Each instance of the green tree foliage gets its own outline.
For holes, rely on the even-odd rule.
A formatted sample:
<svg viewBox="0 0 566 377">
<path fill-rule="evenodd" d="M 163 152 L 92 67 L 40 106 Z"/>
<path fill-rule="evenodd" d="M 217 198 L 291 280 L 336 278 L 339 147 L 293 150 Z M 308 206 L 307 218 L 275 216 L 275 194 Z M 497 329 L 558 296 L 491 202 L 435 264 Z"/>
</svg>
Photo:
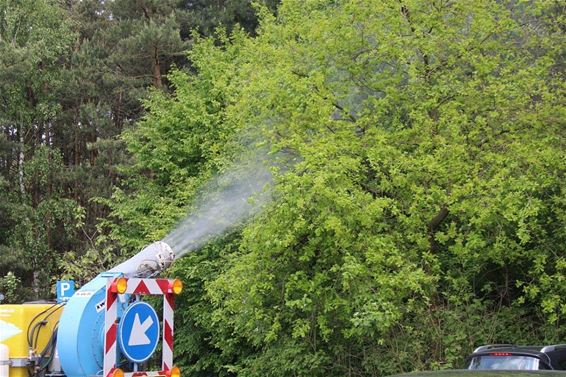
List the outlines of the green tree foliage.
<svg viewBox="0 0 566 377">
<path fill-rule="evenodd" d="M 0 277 L 12 270 L 26 288 L 18 294 L 18 298 L 47 298 L 52 281 L 63 273 L 81 283 L 109 267 L 124 250 L 131 251 L 132 247 L 112 243 L 99 225 L 108 215 L 107 200 L 122 180 L 129 172 L 119 167 L 131 165 L 120 133 L 143 117 L 142 100 L 147 97 L 148 88 L 166 92 L 170 90 L 166 75 L 175 66 L 182 67 L 188 65 L 185 50 L 189 48 L 190 30 L 197 29 L 206 35 L 220 22 L 228 28 L 243 19 L 251 33 L 258 21 L 250 2 L 233 3 L 227 10 L 214 2 L 187 3 L 183 1 L 73 0 L 63 2 L 55 0 L 21 1 L 0 0 L 0 223 Z M 125 189 L 122 194 L 127 198 L 132 190 Z M 128 227 L 128 221 L 124 221 L 120 228 Z M 137 170 L 138 174 L 146 175 L 147 171 Z"/>
<path fill-rule="evenodd" d="M 109 204 L 113 209 L 110 220 L 103 224 L 111 229 L 109 236 L 137 250 L 149 241 L 163 237 L 177 219 L 183 216 L 197 189 L 210 177 L 211 171 L 218 168 L 226 157 L 226 147 L 234 131 L 224 119 L 225 104 L 235 84 L 232 68 L 237 68 L 238 62 L 236 46 L 216 51 L 211 40 L 207 40 L 196 46 L 191 53 L 194 58 L 194 63 L 200 73 L 197 77 L 177 70 L 168 76 L 175 91 L 174 96 L 157 92 L 145 103 L 150 114 L 134 128 L 123 134 L 129 150 L 136 158 L 134 164 L 126 170 L 130 177 L 125 188 L 117 190 Z"/>
<path fill-rule="evenodd" d="M 0 303 L 15 303 L 19 302 L 18 292 L 20 291 L 19 286 L 21 285 L 21 281 L 12 272 L 8 272 L 6 275 L 0 278 L 0 292 L 2 292 L 2 296 L 0 296 Z"/>
<path fill-rule="evenodd" d="M 196 29 L 202 36 L 212 36 L 217 28 L 222 27 L 232 31 L 235 26 L 243 28 L 249 34 L 254 35 L 258 24 L 258 18 L 252 2 L 248 0 L 214 1 L 205 0 L 179 1 L 180 8 L 184 11 L 180 13 L 181 29 L 182 35 L 190 35 L 191 31 Z M 270 11 L 275 12 L 280 0 L 261 0 L 254 3 L 268 7 Z"/>
<path fill-rule="evenodd" d="M 3 178 L 0 185 L 2 200 L 1 207 L 3 228 L 0 240 L 0 272 L 13 271 L 24 278 L 25 285 L 33 288 L 35 298 L 48 295 L 52 272 L 55 268 L 58 251 L 63 251 L 77 238 L 73 224 L 79 221 L 82 211 L 75 201 L 64 196 L 64 189 L 66 182 L 63 164 L 59 153 L 50 149 L 54 132 L 53 123 L 60 109 L 56 94 L 63 85 L 61 59 L 69 50 L 73 35 L 61 9 L 53 1 L 1 1 L 0 6 L 0 88 L 0 123 L 3 129 L 3 143 L 1 165 Z M 62 231 L 65 236 L 59 237 L 53 235 Z"/>
<path fill-rule="evenodd" d="M 236 152 L 231 145 L 250 126 L 267 139 L 273 150 L 286 153 L 295 163 L 276 175 L 273 204 L 240 232 L 178 262 L 175 272 L 184 278 L 190 288 L 180 301 L 177 356 L 189 375 L 252 376 L 377 376 L 404 370 L 458 366 L 474 345 L 490 342 L 544 343 L 564 338 L 565 213 L 564 174 L 564 20 L 558 3 L 513 2 L 379 1 L 288 1 L 283 2 L 276 17 L 265 11 L 255 40 L 237 33 L 230 39 L 202 40 L 190 56 L 198 74 L 175 73 L 171 78 L 176 92 L 172 97 L 156 93 L 147 103 L 149 115 L 125 137 L 137 161 L 134 172 L 150 171 L 142 180 L 131 180 L 136 199 L 129 202 L 120 192 L 116 195 L 114 237 L 127 244 L 161 235 L 195 194 L 195 189 Z"/>
</svg>

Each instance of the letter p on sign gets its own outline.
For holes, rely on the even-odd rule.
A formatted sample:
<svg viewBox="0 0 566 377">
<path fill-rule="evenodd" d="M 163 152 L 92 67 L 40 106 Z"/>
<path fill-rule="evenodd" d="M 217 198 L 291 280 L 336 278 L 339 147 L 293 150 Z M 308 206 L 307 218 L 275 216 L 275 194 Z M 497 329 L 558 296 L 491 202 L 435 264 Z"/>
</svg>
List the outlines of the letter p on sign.
<svg viewBox="0 0 566 377">
<path fill-rule="evenodd" d="M 70 280 L 63 280 L 57 282 L 57 302 L 59 303 L 67 301 L 74 293 L 75 289 L 74 285 L 74 281 Z"/>
</svg>

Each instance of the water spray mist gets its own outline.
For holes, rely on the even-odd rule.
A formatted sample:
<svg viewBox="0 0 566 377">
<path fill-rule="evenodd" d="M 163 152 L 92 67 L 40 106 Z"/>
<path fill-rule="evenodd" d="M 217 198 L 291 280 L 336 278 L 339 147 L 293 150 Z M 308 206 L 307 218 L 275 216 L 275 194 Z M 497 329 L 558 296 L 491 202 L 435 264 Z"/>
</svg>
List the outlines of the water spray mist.
<svg viewBox="0 0 566 377">
<path fill-rule="evenodd" d="M 272 178 L 265 158 L 256 158 L 235 165 L 228 171 L 218 176 L 205 186 L 191 214 L 185 219 L 167 236 L 163 240 L 175 251 L 175 258 L 179 258 L 191 251 L 199 248 L 212 239 L 223 234 L 235 225 L 253 215 L 270 197 L 268 189 Z"/>
<path fill-rule="evenodd" d="M 258 211 L 270 197 L 270 184 L 272 180 L 272 176 L 269 170 L 269 159 L 262 153 L 251 151 L 252 157 L 241 160 L 222 173 L 217 175 L 201 189 L 193 208 L 189 215 L 177 225 L 175 229 L 163 239 L 148 246 L 131 258 L 112 269 L 111 272 L 120 272 L 129 277 L 152 277 L 170 266 L 174 260 L 180 258 L 189 252 L 198 249 L 214 238 L 220 236 Z"/>
</svg>

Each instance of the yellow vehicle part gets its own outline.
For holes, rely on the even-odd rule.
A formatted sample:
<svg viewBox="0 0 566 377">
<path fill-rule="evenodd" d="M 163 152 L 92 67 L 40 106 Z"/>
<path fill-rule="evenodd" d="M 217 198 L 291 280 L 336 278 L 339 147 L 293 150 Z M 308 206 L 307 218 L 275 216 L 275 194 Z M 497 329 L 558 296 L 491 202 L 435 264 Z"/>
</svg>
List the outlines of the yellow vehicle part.
<svg viewBox="0 0 566 377">
<path fill-rule="evenodd" d="M 36 356 L 40 354 L 45 348 L 48 343 L 59 320 L 60 315 L 62 311 L 62 305 L 56 304 L 35 304 L 10 305 L 0 305 L 0 344 L 7 346 L 9 350 L 10 365 L 9 370 L 9 377 L 28 377 L 28 372 L 26 364 L 30 356 L 30 346 L 28 343 L 28 335 L 31 339 L 31 343 L 32 349 Z"/>
</svg>

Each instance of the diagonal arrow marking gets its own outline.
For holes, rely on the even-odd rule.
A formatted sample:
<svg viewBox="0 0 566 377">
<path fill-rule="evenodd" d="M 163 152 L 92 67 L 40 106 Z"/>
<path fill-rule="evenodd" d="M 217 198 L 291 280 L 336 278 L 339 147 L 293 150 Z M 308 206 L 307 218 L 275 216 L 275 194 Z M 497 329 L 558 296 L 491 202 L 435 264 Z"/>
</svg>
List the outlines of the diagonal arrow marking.
<svg viewBox="0 0 566 377">
<path fill-rule="evenodd" d="M 0 320 L 0 342 L 3 342 L 9 338 L 10 338 L 22 332 L 22 330 L 16 326 L 12 324 L 2 320 Z"/>
<path fill-rule="evenodd" d="M 149 316 L 145 319 L 143 323 L 141 323 L 138 313 L 135 313 L 134 321 L 128 343 L 128 346 L 132 346 L 147 345 L 151 343 L 151 340 L 147 337 L 146 333 L 153 323 L 153 319 Z"/>
</svg>

